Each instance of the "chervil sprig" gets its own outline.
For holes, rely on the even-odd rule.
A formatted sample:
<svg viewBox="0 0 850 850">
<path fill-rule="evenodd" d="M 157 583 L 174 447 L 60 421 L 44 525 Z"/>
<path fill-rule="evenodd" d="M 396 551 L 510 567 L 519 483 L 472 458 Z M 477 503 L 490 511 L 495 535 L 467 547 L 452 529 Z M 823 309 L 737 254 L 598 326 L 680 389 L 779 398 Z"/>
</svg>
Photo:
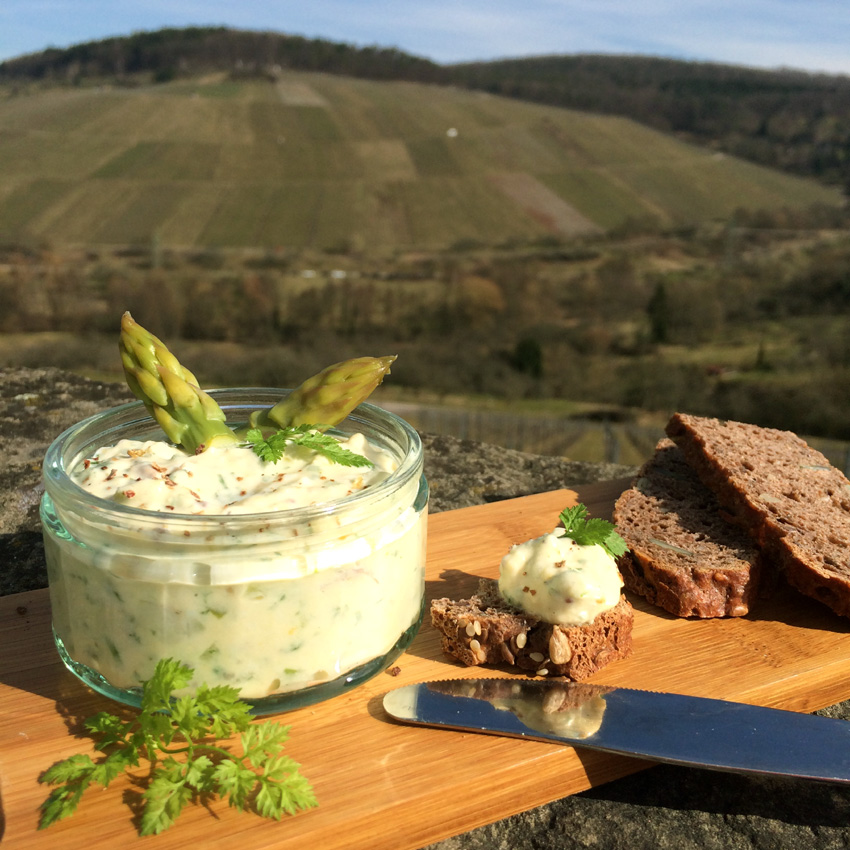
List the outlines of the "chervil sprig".
<svg viewBox="0 0 850 850">
<path fill-rule="evenodd" d="M 628 546 L 620 535 L 616 531 L 612 522 L 597 518 L 589 518 L 586 506 L 581 503 L 560 513 L 559 518 L 564 527 L 564 533 L 561 537 L 569 537 L 581 545 L 601 545 L 612 557 L 617 558 L 622 555 L 628 550 Z"/>
<path fill-rule="evenodd" d="M 108 786 L 114 778 L 148 760 L 140 835 L 158 834 L 172 825 L 187 803 L 216 794 L 240 811 L 250 809 L 263 816 L 276 819 L 318 805 L 311 786 L 299 771 L 299 765 L 281 752 L 291 729 L 272 721 L 253 723 L 249 705 L 239 699 L 237 688 L 199 686 L 193 696 L 172 697 L 173 692 L 185 687 L 191 681 L 193 670 L 172 659 L 160 660 L 151 679 L 144 683 L 141 710 L 138 716 L 129 722 L 104 711 L 84 721 L 85 728 L 97 739 L 94 747 L 106 755 L 96 761 L 86 754 L 75 755 L 50 767 L 39 781 L 56 786 L 43 804 L 39 828 L 45 828 L 73 813 L 89 785 Z M 238 753 L 217 741 L 238 735 Z"/>
<path fill-rule="evenodd" d="M 316 430 L 316 425 L 303 424 L 280 429 L 268 436 L 264 436 L 262 430 L 258 428 L 249 429 L 245 434 L 246 441 L 244 445 L 251 447 L 258 456 L 268 462 L 276 462 L 281 459 L 288 445 L 296 445 L 310 449 L 336 463 L 345 466 L 373 466 L 372 462 L 366 457 L 341 446 L 338 440 L 332 436 Z"/>
</svg>

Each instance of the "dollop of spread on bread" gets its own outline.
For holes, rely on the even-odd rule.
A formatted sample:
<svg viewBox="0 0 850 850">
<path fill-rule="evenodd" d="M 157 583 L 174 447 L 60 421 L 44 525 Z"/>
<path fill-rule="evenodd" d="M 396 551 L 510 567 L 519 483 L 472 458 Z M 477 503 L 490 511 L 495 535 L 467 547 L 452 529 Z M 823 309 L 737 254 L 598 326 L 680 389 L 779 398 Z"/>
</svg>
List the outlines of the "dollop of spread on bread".
<svg viewBox="0 0 850 850">
<path fill-rule="evenodd" d="M 622 579 L 614 559 L 601 545 L 581 545 L 571 538 L 563 536 L 556 531 L 513 546 L 502 559 L 500 566 L 499 593 L 511 605 L 547 623 L 571 626 L 585 625 L 593 622 L 597 615 L 614 607 L 620 600 Z"/>
</svg>

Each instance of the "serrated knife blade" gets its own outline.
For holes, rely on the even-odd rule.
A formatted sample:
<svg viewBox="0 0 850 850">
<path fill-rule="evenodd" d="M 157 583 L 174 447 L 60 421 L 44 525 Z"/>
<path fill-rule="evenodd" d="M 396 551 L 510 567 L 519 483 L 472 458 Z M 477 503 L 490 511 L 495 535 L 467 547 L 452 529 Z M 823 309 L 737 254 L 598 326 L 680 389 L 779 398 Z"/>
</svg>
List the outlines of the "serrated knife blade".
<svg viewBox="0 0 850 850">
<path fill-rule="evenodd" d="M 838 783 L 850 783 L 850 721 L 717 699 L 548 679 L 492 679 L 460 679 L 419 683 L 394 689 L 383 697 L 383 706 L 392 719 L 406 723 L 554 742 L 653 761 L 731 772 L 779 775 Z"/>
</svg>

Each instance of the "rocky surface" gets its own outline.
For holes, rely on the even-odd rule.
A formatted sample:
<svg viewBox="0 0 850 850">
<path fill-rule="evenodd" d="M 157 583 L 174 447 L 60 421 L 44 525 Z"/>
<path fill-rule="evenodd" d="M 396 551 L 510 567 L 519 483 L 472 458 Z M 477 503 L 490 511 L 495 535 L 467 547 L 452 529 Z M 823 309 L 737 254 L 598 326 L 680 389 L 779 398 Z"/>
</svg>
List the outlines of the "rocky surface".
<svg viewBox="0 0 850 850">
<path fill-rule="evenodd" d="M 697 850 L 798 850 L 833 850 L 850 847 L 850 788 L 788 779 L 738 776 L 669 766 L 659 766 L 430 846 L 429 850 L 570 850 L 597 848 L 601 850 Z M 41 463 L 46 447 L 61 431 L 99 410 L 131 399 L 124 385 L 94 382 L 54 369 L 0 369 L 0 449 L 4 462 L 0 470 L 0 595 L 47 586 L 38 515 Z M 627 467 L 569 462 L 441 436 L 425 435 L 426 471 L 431 487 L 431 510 L 445 510 L 600 480 L 623 477 L 633 471 Z M 846 702 L 819 713 L 850 719 L 850 709 Z"/>
<path fill-rule="evenodd" d="M 47 580 L 39 517 L 39 503 L 43 489 L 41 482 L 41 465 L 46 450 L 52 440 L 68 427 L 105 408 L 131 400 L 132 396 L 125 385 L 95 382 L 54 368 L 30 369 L 0 369 L 0 457 L 4 458 L 0 471 L 0 596 L 46 586 Z"/>
<path fill-rule="evenodd" d="M 437 435 L 422 434 L 425 457 L 425 472 L 430 488 L 429 509 L 433 512 L 453 509 L 562 488 L 567 486 L 627 477 L 635 472 L 635 468 L 614 464 L 595 464 L 525 453 L 469 440 Z"/>
</svg>

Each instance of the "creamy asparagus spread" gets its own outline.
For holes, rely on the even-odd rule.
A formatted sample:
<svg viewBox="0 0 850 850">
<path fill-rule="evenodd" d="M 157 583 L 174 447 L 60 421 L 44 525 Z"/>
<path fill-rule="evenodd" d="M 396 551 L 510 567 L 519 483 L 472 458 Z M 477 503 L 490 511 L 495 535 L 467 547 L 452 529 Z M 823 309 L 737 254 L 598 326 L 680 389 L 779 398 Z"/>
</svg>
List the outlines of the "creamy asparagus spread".
<svg viewBox="0 0 850 850">
<path fill-rule="evenodd" d="M 561 536 L 557 531 L 513 546 L 500 563 L 499 592 L 506 601 L 545 622 L 573 626 L 589 624 L 601 613 L 615 606 L 620 598 L 622 581 L 614 559 L 599 545 L 580 545 L 570 538 Z"/>
<path fill-rule="evenodd" d="M 250 448 L 235 444 L 207 450 L 199 454 L 189 454 L 166 442 L 121 440 L 115 446 L 100 448 L 95 455 L 72 470 L 70 477 L 80 486 L 97 496 L 143 509 L 188 514 L 225 515 L 243 513 L 259 513 L 314 505 L 344 497 L 384 479 L 396 466 L 393 457 L 369 444 L 363 435 L 357 434 L 339 443 L 341 447 L 366 457 L 372 462 L 373 467 L 349 467 L 338 464 L 310 450 L 291 445 L 278 463 L 265 462 Z"/>
<path fill-rule="evenodd" d="M 254 699 L 331 680 L 390 651 L 403 633 L 419 620 L 424 586 L 424 512 L 413 508 L 419 481 L 413 481 L 379 507 L 361 508 L 355 519 L 330 509 L 298 524 L 274 521 L 286 509 L 318 505 L 375 485 L 396 468 L 395 458 L 355 434 L 341 445 L 370 459 L 373 467 L 346 467 L 304 448 L 290 446 L 277 464 L 264 462 L 249 448 L 228 445 L 191 456 L 167 443 L 126 441 L 101 449 L 71 470 L 71 478 L 81 487 L 102 498 L 154 512 L 144 523 L 129 518 L 119 528 L 86 515 L 62 517 L 70 534 L 47 536 L 54 628 L 72 659 L 97 671 L 118 688 L 134 687 L 150 677 L 159 658 L 174 657 L 195 668 L 195 683 L 236 685 L 244 698 Z M 209 516 L 202 539 L 195 538 L 189 514 Z"/>
</svg>

